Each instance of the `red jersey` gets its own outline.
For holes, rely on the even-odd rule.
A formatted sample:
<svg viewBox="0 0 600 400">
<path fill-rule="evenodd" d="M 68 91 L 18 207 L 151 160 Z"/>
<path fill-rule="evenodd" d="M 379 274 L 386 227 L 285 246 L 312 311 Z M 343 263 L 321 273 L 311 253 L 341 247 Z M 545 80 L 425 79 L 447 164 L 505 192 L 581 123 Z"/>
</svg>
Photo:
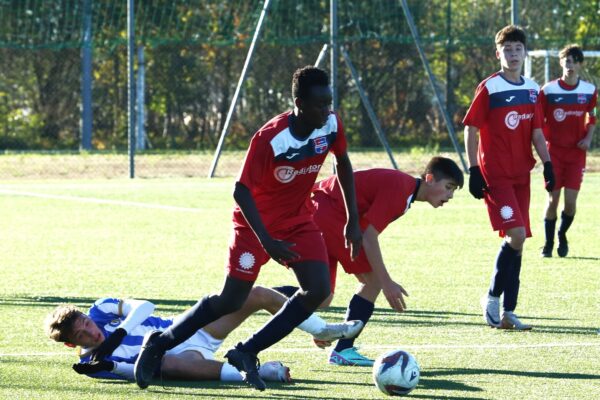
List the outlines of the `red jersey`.
<svg viewBox="0 0 600 400">
<path fill-rule="evenodd" d="M 420 179 L 415 178 L 403 172 L 391 169 L 376 168 L 354 172 L 354 176 L 357 204 L 361 227 L 364 231 L 370 223 L 380 233 L 393 221 L 405 214 L 414 200 Z M 317 200 L 318 194 L 323 193 L 335 201 L 343 204 L 343 199 L 341 189 L 335 176 L 332 176 L 315 184 L 313 191 Z M 342 213 L 346 211 L 342 206 L 337 208 Z"/>
<path fill-rule="evenodd" d="M 328 152 L 332 151 L 336 155 L 343 154 L 346 150 L 347 145 L 341 120 L 334 113 L 330 114 L 326 124 L 321 129 L 315 129 L 306 140 L 297 138 L 291 130 L 289 120 L 293 112 L 286 112 L 275 117 L 256 132 L 250 143 L 238 180 L 250 190 L 264 224 L 271 231 L 287 228 L 312 219 L 312 205 L 310 201 L 310 192 Z M 249 226 L 237 204 L 233 214 L 234 226 Z"/>
<path fill-rule="evenodd" d="M 478 161 L 483 174 L 488 181 L 509 180 L 513 178 L 529 174 L 535 163 L 532 152 L 532 133 L 534 128 L 542 128 L 543 123 L 541 106 L 538 100 L 539 86 L 532 80 L 521 76 L 521 82 L 517 84 L 507 81 L 499 73 L 495 73 L 480 83 L 476 90 L 475 97 L 463 121 L 464 125 L 477 127 L 480 131 L 480 137 L 478 151 Z"/>
<path fill-rule="evenodd" d="M 561 78 L 545 84 L 540 95 L 545 119 L 544 133 L 548 142 L 552 147 L 577 148 L 577 143 L 587 135 L 586 120 L 586 114 L 590 115 L 589 124 L 595 124 L 595 109 L 597 101 L 597 91 L 594 85 L 580 79 L 575 86 L 569 86 Z"/>
</svg>

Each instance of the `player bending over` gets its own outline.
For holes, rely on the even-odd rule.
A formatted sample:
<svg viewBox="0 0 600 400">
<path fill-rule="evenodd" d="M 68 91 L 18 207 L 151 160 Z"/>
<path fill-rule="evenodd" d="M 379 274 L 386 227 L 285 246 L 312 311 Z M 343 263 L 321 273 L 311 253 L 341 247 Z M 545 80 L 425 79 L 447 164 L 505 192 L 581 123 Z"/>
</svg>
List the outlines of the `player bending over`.
<svg viewBox="0 0 600 400">
<path fill-rule="evenodd" d="M 80 362 L 72 365 L 75 372 L 97 378 L 120 379 L 134 380 L 133 370 L 145 333 L 168 328 L 180 317 L 168 318 L 153 316 L 154 304 L 141 300 L 120 300 L 112 298 L 98 299 L 85 315 L 72 305 L 61 305 L 46 317 L 45 328 L 46 334 L 53 340 L 64 343 L 71 347 L 81 346 Z M 236 368 L 229 364 L 214 360 L 214 354 L 231 331 L 241 324 L 247 317 L 259 310 L 265 310 L 272 314 L 276 313 L 283 305 L 287 299 L 276 291 L 258 286 L 253 288 L 242 309 L 219 319 L 199 330 L 188 339 L 165 354 L 155 374 L 169 379 L 243 381 L 242 376 Z M 317 315 L 313 314 L 297 328 L 314 335 L 314 339 L 338 337 L 344 334 L 354 334 L 360 330 L 362 323 L 327 324 Z M 262 364 L 259 370 L 261 378 L 270 381 L 290 382 L 289 368 L 284 366 L 281 362 L 273 361 Z"/>
<path fill-rule="evenodd" d="M 421 176 L 416 178 L 400 171 L 389 169 L 371 169 L 354 172 L 358 209 L 363 236 L 361 252 L 353 261 L 344 246 L 343 227 L 347 220 L 340 206 L 342 196 L 339 186 L 333 176 L 314 185 L 312 201 L 315 208 L 315 221 L 322 231 L 327 246 L 329 257 L 329 268 L 332 286 L 332 294 L 322 306 L 329 305 L 333 297 L 338 261 L 347 273 L 355 275 L 360 284 L 347 309 L 346 320 L 360 320 L 366 325 L 372 315 L 375 302 L 381 290 L 392 309 L 400 312 L 406 309 L 404 297 L 409 295 L 402 286 L 393 280 L 389 274 L 383 259 L 378 237 L 389 224 L 406 213 L 414 201 L 424 201 L 437 208 L 452 199 L 454 191 L 463 185 L 463 173 L 453 160 L 441 157 L 435 157 L 430 160 Z M 361 355 L 354 346 L 354 339 L 340 339 L 329 355 L 329 364 L 360 366 L 373 366 L 373 360 Z M 298 288 L 289 286 L 275 288 L 290 296 Z M 317 345 L 324 347 L 331 343 L 316 341 Z"/>
</svg>

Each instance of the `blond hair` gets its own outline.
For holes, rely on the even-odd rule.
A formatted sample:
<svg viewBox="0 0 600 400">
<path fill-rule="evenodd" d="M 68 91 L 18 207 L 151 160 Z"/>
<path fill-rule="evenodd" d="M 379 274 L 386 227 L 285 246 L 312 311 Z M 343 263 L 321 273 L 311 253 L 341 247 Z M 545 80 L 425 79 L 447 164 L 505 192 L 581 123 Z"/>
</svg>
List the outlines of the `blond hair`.
<svg viewBox="0 0 600 400">
<path fill-rule="evenodd" d="M 68 337 L 72 331 L 73 325 L 77 319 L 85 315 L 73 305 L 60 305 L 46 317 L 44 324 L 44 329 L 47 336 L 51 339 L 58 342 L 68 342 Z"/>
</svg>

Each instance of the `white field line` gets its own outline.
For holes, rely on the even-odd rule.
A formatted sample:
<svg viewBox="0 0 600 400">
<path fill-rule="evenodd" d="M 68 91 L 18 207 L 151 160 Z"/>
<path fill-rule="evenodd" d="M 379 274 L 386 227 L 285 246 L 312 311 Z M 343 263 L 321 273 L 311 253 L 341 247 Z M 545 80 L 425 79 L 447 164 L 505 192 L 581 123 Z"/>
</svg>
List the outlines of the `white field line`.
<svg viewBox="0 0 600 400">
<path fill-rule="evenodd" d="M 436 345 L 412 345 L 400 346 L 404 349 L 409 350 L 475 350 L 487 349 L 502 350 L 532 348 L 546 348 L 591 347 L 600 347 L 600 341 L 588 343 L 584 342 L 580 343 L 575 342 L 555 343 L 521 344 L 502 344 L 458 345 L 446 345 L 442 344 Z M 50 352 L 28 353 L 0 353 L 0 358 L 5 357 L 38 357 L 73 356 L 73 352 Z M 315 352 L 319 352 L 328 351 L 312 347 L 301 348 L 276 348 L 264 350 L 265 352 L 282 353 Z M 385 350 L 398 348 L 398 345 L 362 345 L 360 349 L 373 350 Z"/>
<path fill-rule="evenodd" d="M 0 189 L 0 194 L 3 194 L 17 196 L 23 196 L 47 199 L 71 201 L 87 203 L 113 205 L 120 206 L 167 210 L 169 211 L 188 212 L 199 213 L 204 211 L 198 208 L 191 208 L 157 204 L 126 201 L 84 197 L 61 195 L 55 195 L 21 191 L 6 189 Z"/>
</svg>

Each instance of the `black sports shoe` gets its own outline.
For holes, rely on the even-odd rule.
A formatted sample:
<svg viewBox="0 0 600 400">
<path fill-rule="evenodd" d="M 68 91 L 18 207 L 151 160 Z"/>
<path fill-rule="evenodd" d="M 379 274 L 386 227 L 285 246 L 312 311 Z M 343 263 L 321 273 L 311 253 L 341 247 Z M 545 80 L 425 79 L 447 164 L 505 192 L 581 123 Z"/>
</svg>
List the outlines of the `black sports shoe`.
<svg viewBox="0 0 600 400">
<path fill-rule="evenodd" d="M 159 348 L 153 343 L 153 339 L 160 335 L 161 331 L 149 331 L 144 337 L 140 352 L 134 366 L 134 376 L 137 384 L 142 390 L 148 387 L 156 371 L 160 364 L 165 351 Z"/>
<path fill-rule="evenodd" d="M 552 252 L 554 243 L 552 242 L 545 242 L 541 252 L 541 256 L 545 258 L 549 258 L 552 257 Z"/>
<path fill-rule="evenodd" d="M 566 236 L 564 233 L 562 235 L 559 231 L 558 237 L 559 241 L 558 242 L 557 252 L 560 257 L 566 257 L 568 253 L 569 250 L 568 243 Z"/>
<path fill-rule="evenodd" d="M 225 356 L 228 360 L 230 364 L 237 368 L 241 372 L 245 372 L 245 376 L 244 380 L 259 391 L 263 391 L 266 389 L 266 385 L 260 376 L 258 370 L 260 366 L 260 363 L 256 355 L 251 353 L 245 352 L 239 349 L 240 343 L 235 347 L 227 352 Z"/>
</svg>

